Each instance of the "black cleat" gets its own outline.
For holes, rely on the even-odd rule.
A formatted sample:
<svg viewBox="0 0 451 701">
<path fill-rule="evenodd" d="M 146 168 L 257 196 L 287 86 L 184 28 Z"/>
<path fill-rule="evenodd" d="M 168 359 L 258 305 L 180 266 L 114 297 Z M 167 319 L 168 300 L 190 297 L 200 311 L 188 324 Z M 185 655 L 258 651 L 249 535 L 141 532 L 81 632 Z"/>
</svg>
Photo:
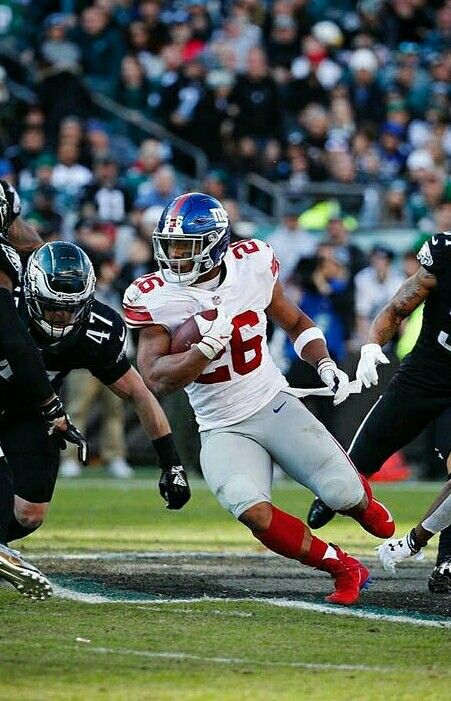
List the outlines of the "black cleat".
<svg viewBox="0 0 451 701">
<path fill-rule="evenodd" d="M 428 581 L 428 587 L 430 592 L 440 594 L 451 594 L 451 558 L 449 558 L 436 565 Z"/>
<path fill-rule="evenodd" d="M 308 513 L 307 520 L 308 526 L 312 529 L 317 529 L 322 527 L 331 521 L 335 515 L 335 512 L 318 498 L 315 498 Z"/>
</svg>

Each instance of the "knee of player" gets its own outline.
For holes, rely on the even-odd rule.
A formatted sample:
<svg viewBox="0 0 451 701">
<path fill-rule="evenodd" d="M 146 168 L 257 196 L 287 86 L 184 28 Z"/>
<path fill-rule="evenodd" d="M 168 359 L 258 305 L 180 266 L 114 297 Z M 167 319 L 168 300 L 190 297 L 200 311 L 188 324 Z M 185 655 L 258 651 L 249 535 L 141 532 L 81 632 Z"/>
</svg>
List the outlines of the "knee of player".
<svg viewBox="0 0 451 701">
<path fill-rule="evenodd" d="M 332 477 L 324 481 L 321 490 L 321 494 L 317 494 L 325 504 L 335 511 L 345 511 L 350 509 L 357 505 L 361 502 L 365 495 L 363 487 L 357 475 L 350 474 L 349 478 L 344 478 Z"/>
<path fill-rule="evenodd" d="M 42 525 L 47 511 L 48 505 L 46 504 L 40 504 L 28 502 L 23 500 L 18 504 L 16 499 L 14 511 L 15 517 L 19 524 L 26 528 L 35 529 Z"/>
<path fill-rule="evenodd" d="M 216 497 L 224 508 L 244 523 L 243 515 L 246 513 L 253 515 L 252 523 L 255 523 L 255 527 L 258 528 L 262 522 L 266 522 L 262 512 L 269 507 L 269 498 L 264 489 L 245 476 L 238 474 L 230 475 L 226 480 L 215 492 Z M 247 526 L 252 529 L 250 517 L 249 515 L 249 522 L 245 522 Z M 257 508 L 261 505 L 261 509 Z"/>
<path fill-rule="evenodd" d="M 239 520 L 253 532 L 256 533 L 266 531 L 270 525 L 272 517 L 272 507 L 270 503 L 266 502 L 261 502 L 256 504 L 255 504 L 249 508 L 240 515 Z"/>
</svg>

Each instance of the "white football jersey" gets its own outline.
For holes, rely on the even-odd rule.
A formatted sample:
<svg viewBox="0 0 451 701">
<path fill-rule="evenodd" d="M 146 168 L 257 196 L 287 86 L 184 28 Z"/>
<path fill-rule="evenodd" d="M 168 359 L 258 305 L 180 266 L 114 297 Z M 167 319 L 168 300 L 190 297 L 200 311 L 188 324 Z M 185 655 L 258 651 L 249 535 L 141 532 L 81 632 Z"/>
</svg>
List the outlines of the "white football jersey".
<svg viewBox="0 0 451 701">
<path fill-rule="evenodd" d="M 200 430 L 223 427 L 237 423 L 257 412 L 275 397 L 280 390 L 288 387 L 288 383 L 270 356 L 266 340 L 267 321 L 265 311 L 272 299 L 273 288 L 277 278 L 279 265 L 270 246 L 262 241 L 252 239 L 231 244 L 224 258 L 227 275 L 215 290 L 200 289 L 194 285 L 185 287 L 166 282 L 158 272 L 137 279 L 127 290 L 124 297 L 125 320 L 130 328 L 142 328 L 151 324 L 163 325 L 171 334 L 191 316 L 222 304 L 226 314 L 233 318 L 234 331 L 231 340 L 223 353 L 211 363 L 199 377 L 185 388 L 197 419 Z"/>
</svg>

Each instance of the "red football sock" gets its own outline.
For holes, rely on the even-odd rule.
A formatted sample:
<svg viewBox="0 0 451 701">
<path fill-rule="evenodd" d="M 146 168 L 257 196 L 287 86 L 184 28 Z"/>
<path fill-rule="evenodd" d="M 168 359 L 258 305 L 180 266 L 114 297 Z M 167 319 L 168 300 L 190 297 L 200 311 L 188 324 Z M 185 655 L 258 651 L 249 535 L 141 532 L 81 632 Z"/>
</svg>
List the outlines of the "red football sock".
<svg viewBox="0 0 451 701">
<path fill-rule="evenodd" d="M 272 520 L 267 530 L 259 533 L 254 533 L 254 536 L 262 542 L 266 547 L 275 552 L 288 558 L 300 560 L 301 547 L 306 527 L 301 520 L 291 515 L 272 506 Z"/>
<path fill-rule="evenodd" d="M 303 564 L 313 567 L 323 569 L 323 565 L 324 563 L 323 559 L 328 549 L 329 545 L 315 536 L 313 534 L 309 552 L 302 556 L 301 560 Z"/>
</svg>

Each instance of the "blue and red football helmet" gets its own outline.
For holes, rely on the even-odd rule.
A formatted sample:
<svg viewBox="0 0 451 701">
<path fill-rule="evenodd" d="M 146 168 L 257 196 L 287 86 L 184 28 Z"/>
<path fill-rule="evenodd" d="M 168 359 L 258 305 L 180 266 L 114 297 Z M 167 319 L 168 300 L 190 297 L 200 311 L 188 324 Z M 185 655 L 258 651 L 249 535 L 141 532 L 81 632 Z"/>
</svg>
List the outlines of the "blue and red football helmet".
<svg viewBox="0 0 451 701">
<path fill-rule="evenodd" d="M 182 195 L 174 199 L 163 211 L 153 237 L 154 253 L 164 279 L 168 282 L 183 285 L 190 285 L 221 262 L 230 242 L 230 227 L 228 214 L 220 202 L 210 195 L 195 192 Z"/>
</svg>

